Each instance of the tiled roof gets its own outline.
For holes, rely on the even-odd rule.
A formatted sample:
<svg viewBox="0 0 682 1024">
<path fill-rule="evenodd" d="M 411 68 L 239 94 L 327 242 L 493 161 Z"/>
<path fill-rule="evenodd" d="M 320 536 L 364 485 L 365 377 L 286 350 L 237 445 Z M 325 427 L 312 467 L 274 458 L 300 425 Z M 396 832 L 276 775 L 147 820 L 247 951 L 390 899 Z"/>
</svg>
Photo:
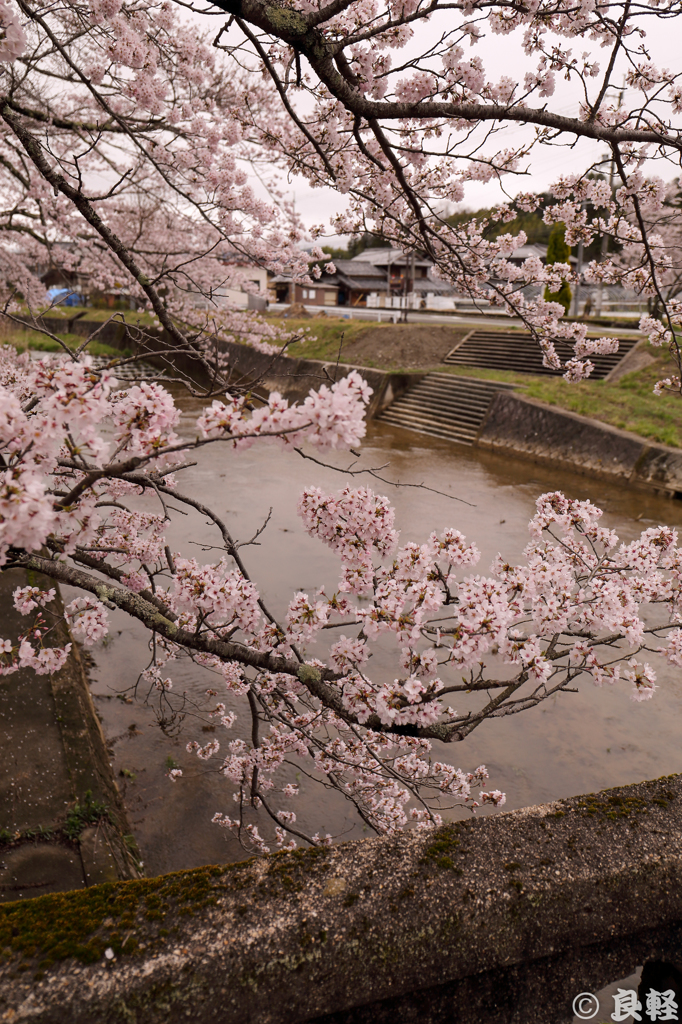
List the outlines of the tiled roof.
<svg viewBox="0 0 682 1024">
<path fill-rule="evenodd" d="M 406 254 L 401 250 L 388 247 L 385 248 L 367 249 L 349 262 L 356 263 L 361 262 L 368 262 L 376 266 L 396 265 L 403 265 L 411 263 L 411 253 Z M 432 261 L 423 257 L 415 256 L 415 266 L 423 267 L 432 265 Z"/>
<path fill-rule="evenodd" d="M 360 276 L 367 278 L 371 277 L 385 280 L 385 273 L 377 266 L 367 261 L 356 259 L 351 260 L 332 260 L 337 271 L 354 278 Z"/>
<path fill-rule="evenodd" d="M 419 294 L 449 295 L 455 293 L 451 285 L 444 281 L 427 278 L 416 278 L 414 282 L 414 291 Z"/>
</svg>

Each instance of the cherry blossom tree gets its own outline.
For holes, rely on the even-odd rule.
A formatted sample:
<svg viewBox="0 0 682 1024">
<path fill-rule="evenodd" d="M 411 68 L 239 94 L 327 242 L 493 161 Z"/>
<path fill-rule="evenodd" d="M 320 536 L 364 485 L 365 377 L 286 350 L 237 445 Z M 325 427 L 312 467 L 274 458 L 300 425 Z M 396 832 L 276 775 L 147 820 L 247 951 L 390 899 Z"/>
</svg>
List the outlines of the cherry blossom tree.
<svg viewBox="0 0 682 1024">
<path fill-rule="evenodd" d="M 248 267 L 261 265 L 276 271 L 287 267 L 306 278 L 308 262 L 298 245 L 300 237 L 286 208 L 277 207 L 278 193 L 270 171 L 272 161 L 250 135 L 249 111 L 256 108 L 266 121 L 275 96 L 256 76 L 230 67 L 193 26 L 181 23 L 172 7 L 127 12 L 104 6 L 34 12 L 24 27 L 16 22 L 19 9 L 3 6 L 0 15 L 6 25 L 0 52 L 3 63 L 3 130 L 0 134 L 0 285 L 7 301 L 23 297 L 33 314 L 45 301 L 45 290 L 36 276 L 48 268 L 63 273 L 65 285 L 75 273 L 86 277 L 92 290 L 123 287 L 133 300 L 149 309 L 175 346 L 186 347 L 188 337 L 235 336 L 266 351 L 280 350 L 287 334 L 253 315 L 231 308 L 224 292 L 248 284 Z M 267 203 L 254 192 L 251 182 L 257 175 L 270 190 L 273 201 Z"/>
<path fill-rule="evenodd" d="M 341 572 L 334 594 L 295 592 L 281 621 L 269 611 L 223 518 L 182 487 L 181 477 L 191 455 L 210 444 L 238 452 L 255 444 L 274 443 L 293 454 L 305 443 L 318 451 L 355 447 L 362 440 L 369 389 L 356 372 L 291 407 L 275 393 L 257 408 L 235 393 L 215 399 L 197 419 L 195 439 L 177 435 L 178 412 L 170 393 L 154 381 L 118 390 L 112 370 L 94 371 L 88 357 L 32 361 L 5 348 L 0 369 L 0 430 L 3 464 L 0 486 L 0 558 L 4 568 L 24 568 L 82 592 L 64 609 L 75 638 L 88 645 L 107 635 L 109 607 L 120 608 L 149 628 L 151 659 L 143 678 L 166 701 L 172 693 L 173 663 L 188 658 L 213 671 L 220 682 L 207 695 L 227 738 L 188 746 L 232 781 L 238 809 L 215 817 L 263 853 L 272 843 L 321 842 L 329 837 L 303 834 L 286 802 L 297 792 L 289 777 L 293 763 L 350 799 L 364 822 L 378 832 L 390 832 L 412 821 L 425 827 L 441 821 L 444 807 L 504 802 L 499 790 L 471 792 L 486 779 L 484 767 L 468 773 L 430 755 L 432 744 L 460 742 L 484 721 L 528 710 L 587 676 L 596 684 L 625 682 L 636 701 L 651 697 L 656 687 L 652 658 L 682 664 L 682 557 L 675 531 L 658 526 L 628 545 L 599 525 L 600 509 L 557 493 L 540 496 L 523 565 L 507 564 L 500 555 L 485 576 L 474 573 L 480 552 L 454 528 L 401 545 L 389 500 L 364 487 L 347 486 L 333 495 L 309 487 L 300 498 L 299 514 L 307 532 L 338 554 Z M 34 585 L 15 590 L 16 609 L 32 618 L 20 640 L 0 639 L 0 674 L 28 666 L 39 673 L 57 671 L 71 650 L 53 646 L 54 590 Z M 209 563 L 170 548 L 165 535 L 175 513 L 194 508 L 211 522 L 221 557 Z M 373 642 L 386 633 L 395 645 L 395 674 L 377 676 L 367 670 Z M 221 693 L 240 696 L 252 724 L 251 737 L 230 739 L 236 713 L 227 710 Z M 470 693 L 481 695 L 480 707 L 460 713 L 449 702 Z M 307 657 L 307 645 L 328 636 L 325 659 Z M 647 625 L 646 606 L 661 605 L 665 613 L 657 628 Z M 259 810 L 272 820 L 273 840 L 249 816 Z M 140 510 L 139 497 L 158 499 L 158 513 Z"/>
<path fill-rule="evenodd" d="M 682 242 L 681 221 L 682 195 L 679 177 L 667 185 L 662 202 L 645 220 L 649 247 L 656 253 L 661 268 L 658 277 L 659 291 L 650 296 L 650 313 L 659 320 L 664 304 L 676 299 L 682 292 Z M 623 250 L 619 262 L 627 270 L 626 281 L 631 280 L 637 288 L 642 277 L 643 254 L 641 244 L 626 238 L 623 242 Z"/>
<path fill-rule="evenodd" d="M 605 235 L 613 238 L 612 252 L 627 244 L 639 268 L 626 274 L 620 261 L 606 260 L 588 267 L 588 280 L 623 284 L 660 301 L 663 328 L 645 318 L 641 325 L 655 345 L 666 341 L 679 369 L 680 355 L 675 333 L 680 324 L 680 305 L 665 300 L 662 278 L 670 261 L 663 247 L 651 243 L 648 225 L 662 204 L 668 179 L 680 164 L 680 131 L 674 120 L 682 109 L 679 72 L 656 65 L 648 38 L 680 13 L 674 3 L 531 3 L 353 2 L 296 4 L 285 14 L 264 0 L 215 0 L 206 11 L 226 10 L 232 17 L 216 41 L 229 53 L 253 52 L 260 58 L 290 115 L 278 139 L 279 150 L 313 185 L 329 184 L 349 197 L 348 211 L 335 222 L 337 231 L 371 231 L 404 247 L 425 250 L 441 275 L 463 292 L 507 309 L 525 323 L 541 345 L 547 366 L 562 367 L 553 342 L 560 338 L 573 340 L 576 355 L 563 366 L 567 380 L 584 379 L 592 369 L 590 353 L 613 351 L 614 339 L 587 339 L 586 326 L 561 320 L 563 308 L 540 297 L 573 279 L 569 265 L 544 266 L 534 257 L 518 267 L 507 258 L 526 238 L 501 234 L 493 242 L 483 237 L 488 221 L 448 224 L 447 204 L 463 200 L 468 182 L 498 180 L 511 198 L 492 214 L 497 222 L 508 223 L 543 204 L 547 224 L 565 223 L 568 245 L 588 244 Z M 573 147 L 592 139 L 611 149 L 616 190 L 596 172 L 604 161 L 587 160 L 583 173 L 563 174 L 549 190 L 552 202 L 515 184 L 533 168 L 533 157 L 541 146 Z M 485 64 L 487 39 L 507 35 L 521 73 L 499 77 Z M 575 115 L 568 116 L 551 106 L 560 78 L 571 83 Z M 500 149 L 499 130 L 520 124 L 527 128 L 521 143 Z M 625 74 L 631 107 L 611 92 Z M 540 285 L 540 296 L 530 301 L 523 292 L 529 284 Z M 244 41 L 233 42 L 235 27 Z M 292 141 L 291 120 L 299 133 Z"/>
<path fill-rule="evenodd" d="M 0 672 L 57 670 L 70 652 L 51 643 L 55 583 L 80 592 L 63 610 L 76 640 L 88 645 L 107 635 L 109 609 L 119 608 L 149 629 L 151 658 L 143 679 L 160 701 L 173 702 L 173 663 L 190 657 L 219 680 L 206 698 L 226 737 L 188 746 L 231 782 L 236 808 L 215 817 L 258 851 L 331 837 L 305 833 L 295 822 L 292 764 L 346 797 L 376 832 L 435 825 L 451 807 L 503 803 L 503 793 L 485 788 L 486 769 L 463 770 L 433 755 L 433 744 L 459 743 L 485 721 L 525 711 L 582 681 L 626 684 L 637 701 L 654 694 L 656 658 L 682 665 L 682 556 L 675 531 L 658 526 L 628 545 L 600 525 L 600 509 L 553 492 L 539 497 L 522 565 L 499 558 L 478 573 L 478 548 L 454 529 L 401 542 L 389 499 L 355 483 L 330 494 L 308 487 L 298 505 L 304 528 L 339 557 L 339 580 L 334 592 L 293 593 L 283 618 L 272 613 L 223 517 L 182 485 L 183 470 L 201 448 L 238 453 L 253 445 L 278 444 L 284 453 L 354 449 L 362 441 L 369 389 L 357 372 L 326 384 L 292 407 L 275 392 L 264 402 L 229 380 L 229 367 L 209 357 L 226 335 L 260 346 L 287 345 L 286 333 L 222 303 L 221 292 L 251 263 L 307 276 L 298 226 L 278 195 L 270 168 L 296 171 L 349 197 L 337 230 L 377 232 L 401 245 L 427 250 L 441 276 L 512 311 L 535 333 L 548 365 L 559 366 L 554 340 L 572 338 L 576 355 L 563 367 L 568 380 L 588 376 L 591 352 L 610 350 L 613 339 L 588 339 L 584 326 L 562 321 L 562 306 L 523 295 L 527 283 L 557 290 L 572 268 L 531 258 L 520 269 L 508 259 L 522 236 L 484 239 L 485 223 L 448 224 L 442 202 L 461 199 L 468 180 L 515 180 L 535 146 L 594 138 L 611 147 L 620 182 L 614 196 L 606 182 L 578 174 L 557 181 L 544 217 L 565 224 L 568 244 L 606 232 L 631 249 L 629 265 L 609 260 L 588 268 L 595 280 L 631 280 L 643 292 L 659 295 L 665 262 L 646 227 L 665 194 L 661 180 L 646 175 L 647 159 L 675 160 L 682 144 L 670 119 L 681 107 L 676 74 L 657 69 L 636 44 L 639 21 L 675 16 L 672 4 L 375 3 L 371 0 L 299 1 L 287 7 L 250 0 L 206 7 L 220 27 L 205 35 L 187 12 L 167 2 L 95 0 L 46 7 L 0 2 L 2 233 L 2 272 L 7 317 L 19 301 L 35 313 L 42 293 L 34 268 L 47 258 L 66 272 L 82 271 L 104 287 L 120 281 L 152 311 L 174 351 L 189 351 L 212 372 L 191 438 L 179 432 L 174 388 L 153 380 L 120 389 L 115 366 L 96 370 L 86 348 L 34 361 L 5 348 L 0 361 L 0 557 L 2 566 L 42 574 L 49 583 L 16 588 L 15 603 L 30 621 L 19 640 L 0 640 Z M 478 54 L 465 58 L 465 46 L 481 46 L 485 32 L 521 32 L 524 53 L 535 65 L 522 82 L 490 79 Z M 168 527 L 183 508 L 209 519 L 220 556 L 206 563 L 168 543 Z M 663 296 L 664 320 L 643 319 L 652 340 L 675 347 L 682 305 Z M 622 62 L 643 99 L 632 111 L 611 104 L 607 89 Z M 557 72 L 575 83 L 581 112 L 570 118 L 549 109 Z M 505 123 L 524 123 L 530 137 L 517 149 L 498 149 L 495 130 Z M 385 634 L 393 645 L 394 671 L 369 671 L 372 646 Z M 503 222 L 538 206 L 538 197 L 524 191 L 494 213 Z M 411 49 L 420 29 L 444 18 L 444 29 L 415 56 Z M 605 71 L 589 51 L 574 56 L 571 41 L 606 49 Z M 232 739 L 243 723 L 225 704 L 226 694 L 240 698 L 248 728 Z M 464 712 L 451 705 L 467 694 L 480 702 Z"/>
<path fill-rule="evenodd" d="M 443 204 L 463 199 L 468 182 L 498 179 L 511 197 L 517 178 L 527 175 L 536 148 L 595 139 L 611 149 L 617 189 L 590 172 L 562 175 L 550 191 L 555 201 L 543 207 L 546 222 L 566 224 L 566 242 L 588 244 L 605 233 L 639 251 L 639 270 L 624 277 L 620 265 L 608 259 L 588 270 L 591 280 L 632 284 L 660 302 L 668 255 L 649 240 L 647 223 L 660 207 L 665 193 L 664 178 L 647 173 L 656 163 L 679 166 L 680 139 L 674 120 L 681 108 L 679 74 L 655 64 L 644 37 L 678 13 L 672 1 L 607 3 L 464 4 L 425 0 L 397 4 L 360 0 L 278 6 L 262 0 L 226 0 L 201 6 L 202 18 L 218 28 L 204 33 L 169 0 L 123 4 L 113 0 L 36 9 L 23 3 L 3 6 L 7 74 L 2 169 L 12 186 L 2 224 L 10 233 L 49 245 L 54 259 L 60 238 L 78 239 L 78 253 L 60 256 L 72 265 L 94 247 L 88 271 L 118 276 L 121 262 L 136 288 L 179 344 L 172 313 L 176 296 L 215 295 L 226 276 L 222 245 L 275 270 L 287 264 L 302 280 L 307 270 L 295 245 L 301 233 L 269 204 L 257 199 L 246 171 L 273 163 L 348 195 L 348 211 L 336 220 L 337 231 L 372 231 L 407 248 L 419 247 L 432 258 L 439 273 L 473 297 L 498 303 L 522 319 L 537 338 L 549 366 L 560 367 L 553 341 L 571 338 L 577 352 L 564 368 L 568 380 L 590 375 L 589 353 L 609 350 L 612 340 L 587 339 L 585 326 L 564 321 L 560 304 L 523 296 L 528 283 L 553 293 L 572 276 L 569 266 L 544 267 L 533 257 L 520 268 L 507 259 L 523 236 L 483 239 L 484 224 L 449 225 Z M 486 38 L 509 35 L 527 72 L 519 80 L 491 75 L 484 63 Z M 524 189 L 493 214 L 502 223 L 539 206 L 540 197 Z M 559 75 L 572 85 L 576 115 L 567 116 L 551 109 Z M 680 309 L 663 301 L 664 334 L 679 361 L 675 337 Z M 527 128 L 521 144 L 499 149 L 499 128 L 520 124 Z M 636 99 L 628 107 L 609 92 L 623 72 Z M 151 237 L 136 231 L 130 207 L 145 208 Z M 662 334 L 646 319 L 642 325 L 655 342 Z M 189 216 L 186 231 L 167 228 Z"/>
</svg>

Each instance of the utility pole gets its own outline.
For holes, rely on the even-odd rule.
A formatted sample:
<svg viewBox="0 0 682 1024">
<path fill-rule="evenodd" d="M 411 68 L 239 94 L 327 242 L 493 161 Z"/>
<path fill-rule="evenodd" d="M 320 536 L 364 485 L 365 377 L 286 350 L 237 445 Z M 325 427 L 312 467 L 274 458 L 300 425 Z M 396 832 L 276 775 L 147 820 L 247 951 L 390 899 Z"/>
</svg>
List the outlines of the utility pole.
<svg viewBox="0 0 682 1024">
<path fill-rule="evenodd" d="M 597 299 L 595 314 L 598 318 L 602 316 L 604 286 L 601 281 L 598 288 Z M 604 231 L 602 234 L 600 250 L 600 262 L 604 262 L 608 252 L 608 236 Z M 615 172 L 615 159 L 611 153 L 610 164 L 609 181 L 610 193 L 613 194 L 613 187 Z M 608 161 L 608 155 L 604 155 L 603 162 Z M 622 101 L 622 90 L 619 97 Z"/>
<path fill-rule="evenodd" d="M 597 300 L 595 313 L 598 318 L 602 316 L 604 286 L 600 281 L 597 296 Z M 613 196 L 613 188 L 615 176 L 615 160 L 612 150 L 610 158 L 609 180 L 610 195 Z M 608 253 L 608 235 L 604 232 L 601 239 L 600 254 L 600 262 L 604 262 Z M 617 110 L 621 108 L 625 90 L 624 86 L 618 92 L 618 105 Z M 601 162 L 606 163 L 609 159 L 608 154 L 604 154 Z"/>
<path fill-rule="evenodd" d="M 581 240 L 578 245 L 577 256 L 577 261 L 576 272 L 577 278 L 574 297 L 574 316 L 579 318 L 580 312 L 580 292 L 581 276 L 583 260 L 583 241 Z"/>
<path fill-rule="evenodd" d="M 410 269 L 408 277 L 408 263 L 406 258 L 405 262 L 404 293 L 404 305 L 403 316 L 401 322 L 408 323 L 408 296 L 414 292 L 415 270 L 415 254 L 412 250 L 409 263 Z M 408 292 L 408 285 L 410 290 Z"/>
<path fill-rule="evenodd" d="M 389 301 L 391 297 L 391 264 L 392 248 L 389 252 L 387 272 L 386 293 L 386 308 L 389 309 Z"/>
</svg>

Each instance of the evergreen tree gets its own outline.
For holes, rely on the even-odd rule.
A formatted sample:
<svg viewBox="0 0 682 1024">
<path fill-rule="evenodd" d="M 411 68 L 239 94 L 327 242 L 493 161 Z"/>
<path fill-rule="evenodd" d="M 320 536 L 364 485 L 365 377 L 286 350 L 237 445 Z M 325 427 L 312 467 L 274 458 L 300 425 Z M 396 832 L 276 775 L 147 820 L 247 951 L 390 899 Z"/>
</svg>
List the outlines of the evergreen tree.
<svg viewBox="0 0 682 1024">
<path fill-rule="evenodd" d="M 565 240 L 565 223 L 559 222 L 554 225 L 549 237 L 546 261 L 547 265 L 557 263 L 568 263 L 571 251 Z M 572 292 L 568 282 L 564 280 L 558 292 L 550 292 L 548 286 L 545 290 L 544 296 L 545 300 L 560 303 L 564 308 L 566 315 L 569 311 L 572 299 Z"/>
</svg>

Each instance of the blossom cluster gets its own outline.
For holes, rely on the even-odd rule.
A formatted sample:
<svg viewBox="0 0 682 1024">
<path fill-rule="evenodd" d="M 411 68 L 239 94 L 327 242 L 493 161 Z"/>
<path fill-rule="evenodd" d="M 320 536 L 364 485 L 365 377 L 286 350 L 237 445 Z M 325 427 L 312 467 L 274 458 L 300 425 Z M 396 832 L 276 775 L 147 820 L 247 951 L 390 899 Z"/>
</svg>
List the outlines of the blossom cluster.
<svg viewBox="0 0 682 1024">
<path fill-rule="evenodd" d="M 358 444 L 370 391 L 357 372 L 290 407 L 278 397 L 254 407 L 242 395 L 229 393 L 197 417 L 198 436 L 184 439 L 173 395 L 156 381 L 118 390 L 112 372 L 96 370 L 87 356 L 76 362 L 49 356 L 31 361 L 6 348 L 0 357 L 0 435 L 6 478 L 1 500 L 0 540 L 5 564 L 37 568 L 47 576 L 80 587 L 81 592 L 62 612 L 76 639 L 91 646 L 106 637 L 111 602 L 145 624 L 154 636 L 152 661 L 141 677 L 167 706 L 174 706 L 173 663 L 189 655 L 217 675 L 210 717 L 232 738 L 189 743 L 188 752 L 216 767 L 232 785 L 240 812 L 216 818 L 259 850 L 270 843 L 249 816 L 263 807 L 276 823 L 276 845 L 328 841 L 305 833 L 285 801 L 297 796 L 290 770 L 297 762 L 344 794 L 377 833 L 439 824 L 447 807 L 503 803 L 503 793 L 487 788 L 484 768 L 469 773 L 432 757 L 432 742 L 459 739 L 486 720 L 532 707 L 584 676 L 598 685 L 625 683 L 636 701 L 650 698 L 657 687 L 655 659 L 682 660 L 682 556 L 674 529 L 654 527 L 626 545 L 600 524 L 601 510 L 557 492 L 540 496 L 521 564 L 497 557 L 487 572 L 479 570 L 480 550 L 453 526 L 416 541 L 401 542 L 390 500 L 366 487 L 347 485 L 334 494 L 309 486 L 297 508 L 305 532 L 331 549 L 340 561 L 336 591 L 295 592 L 281 621 L 271 615 L 221 519 L 183 491 L 176 477 L 193 451 L 211 444 L 239 448 L 274 440 L 288 448 L 304 443 L 334 449 Z M 32 620 L 17 642 L 2 638 L 0 672 L 59 670 L 71 647 L 52 647 L 50 618 L 59 619 L 55 587 L 18 586 L 14 606 Z M 209 563 L 170 548 L 166 532 L 178 506 L 199 507 L 220 533 L 221 556 Z M 370 673 L 373 644 L 394 649 L 395 671 Z M 508 689 L 506 699 L 476 708 L 472 695 L 496 693 L 500 675 Z M 645 611 L 648 605 L 662 605 L 666 619 L 652 638 Z M 260 726 L 242 730 L 243 716 L 220 700 L 220 687 Z M 145 493 L 161 503 L 159 514 L 141 510 L 136 501 Z M 466 705 L 458 712 L 449 703 L 455 693 Z M 609 349 L 608 338 L 591 348 Z"/>
</svg>

